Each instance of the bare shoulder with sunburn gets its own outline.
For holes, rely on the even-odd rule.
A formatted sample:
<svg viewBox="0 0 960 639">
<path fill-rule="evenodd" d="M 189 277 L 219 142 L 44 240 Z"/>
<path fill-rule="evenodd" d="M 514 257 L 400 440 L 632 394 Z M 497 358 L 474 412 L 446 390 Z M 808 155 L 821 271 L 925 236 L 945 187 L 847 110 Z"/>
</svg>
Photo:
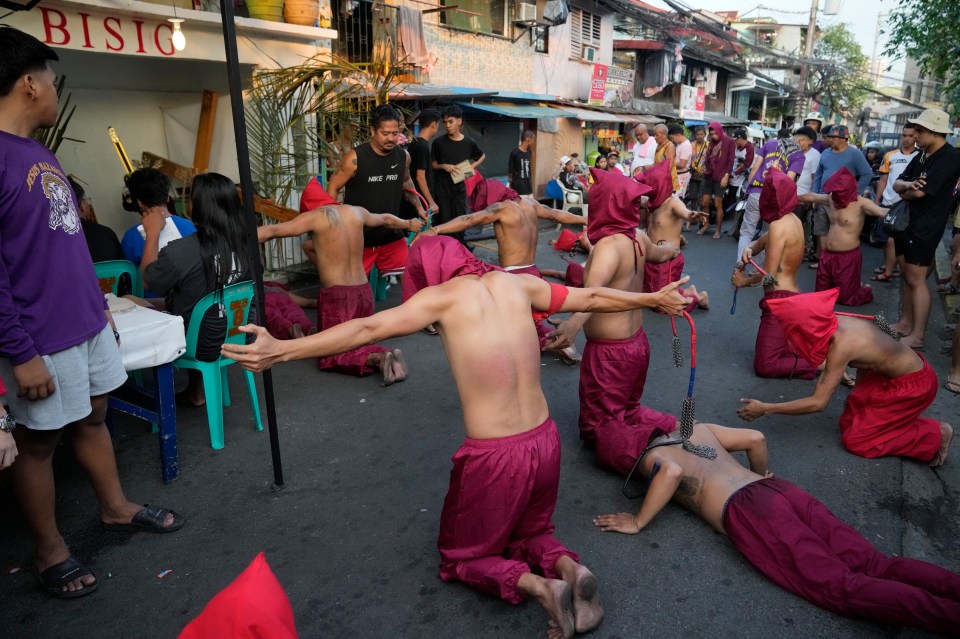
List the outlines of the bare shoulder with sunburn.
<svg viewBox="0 0 960 639">
<path fill-rule="evenodd" d="M 499 203 L 499 219 L 494 225 L 495 234 L 497 239 L 500 265 L 504 267 L 511 266 L 524 266 L 534 263 L 538 236 L 537 218 L 535 210 L 529 206 L 524 207 L 521 203 L 509 201 Z"/>
<path fill-rule="evenodd" d="M 882 331 L 869 320 L 839 316 L 838 321 L 838 328 L 831 341 L 831 349 L 839 342 L 850 355 L 850 366 L 863 370 L 871 370 L 891 379 L 921 370 L 924 363 L 912 348 L 891 338 Z"/>
<path fill-rule="evenodd" d="M 831 205 L 829 212 L 830 226 L 827 237 L 827 249 L 835 252 L 851 250 L 860 246 L 860 236 L 864 223 L 864 215 L 861 204 L 857 201 L 842 209 L 836 209 Z"/>
<path fill-rule="evenodd" d="M 479 439 L 498 438 L 528 431 L 542 423 L 548 416 L 548 408 L 540 386 L 540 353 L 536 331 L 532 318 L 530 298 L 517 280 L 529 276 L 492 272 L 480 277 L 460 277 L 441 285 L 457 302 L 445 305 L 437 324 L 462 403 L 467 437 Z"/>
<path fill-rule="evenodd" d="M 363 237 L 363 224 L 360 210 L 356 207 L 348 205 L 327 205 L 317 209 L 318 215 L 323 217 L 317 223 L 312 236 L 321 286 L 326 287 L 338 285 L 359 285 L 367 281 L 362 265 Z"/>
<path fill-rule="evenodd" d="M 589 284 L 591 263 L 607 259 L 616 260 L 616 265 L 612 278 L 602 286 L 628 292 L 642 292 L 644 257 L 633 242 L 623 234 L 616 234 L 605 237 L 595 244 L 585 266 L 585 284 Z M 612 313 L 593 313 L 584 325 L 583 330 L 586 337 L 596 339 L 626 339 L 632 336 L 641 328 L 643 317 L 641 308 L 632 310 Z"/>
<path fill-rule="evenodd" d="M 683 470 L 683 476 L 672 500 L 701 517 L 717 530 L 723 534 L 722 518 L 724 506 L 731 495 L 744 486 L 763 478 L 739 463 L 720 443 L 705 425 L 697 423 L 694 427 L 690 442 L 712 446 L 717 452 L 717 458 L 706 459 L 684 450 L 679 444 L 652 448 L 647 456 L 662 456 L 679 465 Z M 645 467 L 651 466 L 650 460 L 644 460 Z M 663 441 L 666 436 L 653 441 Z M 671 436 L 675 439 L 679 436 L 675 433 Z"/>
</svg>

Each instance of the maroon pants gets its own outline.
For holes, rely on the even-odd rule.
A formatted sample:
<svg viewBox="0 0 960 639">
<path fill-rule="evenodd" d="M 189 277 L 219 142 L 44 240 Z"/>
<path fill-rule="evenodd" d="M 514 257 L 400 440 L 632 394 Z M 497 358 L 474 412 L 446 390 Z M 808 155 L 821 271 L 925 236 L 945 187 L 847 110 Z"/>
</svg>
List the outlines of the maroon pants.
<svg viewBox="0 0 960 639">
<path fill-rule="evenodd" d="M 756 376 L 764 378 L 812 379 L 818 375 L 817 368 L 791 351 L 787 346 L 783 330 L 770 310 L 767 300 L 787 298 L 799 294 L 792 291 L 776 290 L 767 292 L 759 304 L 761 311 L 760 325 L 756 336 L 754 367 Z"/>
<path fill-rule="evenodd" d="M 547 335 L 554 329 L 544 320 L 539 320 L 535 319 L 534 321 L 537 331 L 540 346 L 542 349 L 547 342 Z M 528 274 L 542 279 L 542 275 L 537 266 L 535 264 L 521 268 L 512 269 L 507 272 L 514 274 Z"/>
<path fill-rule="evenodd" d="M 582 356 L 579 389 L 580 406 L 579 425 L 581 438 L 589 445 L 595 445 L 597 459 L 600 464 L 621 474 L 627 474 L 652 437 L 672 432 L 676 424 L 676 418 L 640 405 L 649 363 L 649 343 L 642 327 L 633 337 L 623 340 L 588 339 Z"/>
<path fill-rule="evenodd" d="M 523 434 L 488 440 L 466 439 L 454 456 L 449 488 L 441 515 L 438 547 L 441 557 L 440 576 L 445 581 L 458 579 L 483 592 L 497 596 L 511 603 L 518 603 L 523 598 L 516 588 L 522 574 L 535 571 L 552 580 L 559 577 L 555 569 L 557 561 L 565 556 L 579 562 L 579 556 L 562 545 L 552 534 L 555 528 L 551 518 L 557 501 L 560 467 L 560 443 L 555 423 L 549 418 L 539 426 Z"/>
<path fill-rule="evenodd" d="M 926 562 L 882 555 L 855 530 L 838 519 L 821 503 L 805 491 L 782 479 L 770 478 L 748 484 L 730 497 L 724 510 L 723 525 L 738 551 L 765 576 L 783 588 L 829 611 L 849 617 L 860 617 L 888 624 L 915 626 L 937 634 L 955 636 L 960 628 L 960 576 Z"/>
<path fill-rule="evenodd" d="M 317 313 L 321 331 L 353 319 L 373 315 L 374 308 L 372 292 L 368 283 L 349 286 L 333 286 L 320 289 L 318 293 L 318 306 Z M 373 353 L 383 353 L 389 349 L 376 345 L 370 345 L 340 354 L 316 359 L 318 367 L 321 371 L 336 372 L 358 376 L 363 376 L 376 372 L 377 368 L 368 364 L 369 356 Z"/>
<path fill-rule="evenodd" d="M 886 378 L 872 371 L 858 371 L 856 386 L 849 396 L 840 418 L 841 442 L 850 452 L 867 458 L 894 455 L 929 461 L 938 453 L 941 442 L 940 421 L 919 416 L 932 404 L 937 395 L 938 383 L 936 373 L 924 358 L 922 370 L 892 379 Z"/>
<path fill-rule="evenodd" d="M 291 339 L 290 330 L 292 326 L 299 325 L 304 334 L 315 327 L 306 315 L 301 307 L 292 300 L 286 292 L 274 290 L 265 291 L 266 327 L 269 333 L 276 339 Z"/>
<path fill-rule="evenodd" d="M 648 261 L 644 263 L 643 286 L 643 292 L 648 293 L 657 292 L 667 285 L 681 278 L 685 261 L 684 255 L 680 254 L 667 262 L 653 263 Z M 691 301 L 685 309 L 688 313 L 693 310 L 698 301 L 696 296 L 684 295 Z M 683 289 L 679 289 L 680 294 L 684 294 Z"/>
<path fill-rule="evenodd" d="M 861 286 L 862 253 L 858 247 L 847 251 L 835 252 L 824 249 L 821 254 L 817 271 L 815 288 L 817 292 L 836 287 L 840 290 L 837 304 L 856 306 L 867 304 L 873 300 L 872 289 L 868 286 Z"/>
</svg>

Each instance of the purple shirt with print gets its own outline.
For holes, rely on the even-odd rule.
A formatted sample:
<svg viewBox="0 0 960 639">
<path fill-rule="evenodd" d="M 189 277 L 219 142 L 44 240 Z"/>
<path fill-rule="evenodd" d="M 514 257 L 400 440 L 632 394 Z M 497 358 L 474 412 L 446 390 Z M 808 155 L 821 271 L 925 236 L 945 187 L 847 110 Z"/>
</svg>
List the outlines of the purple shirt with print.
<svg viewBox="0 0 960 639">
<path fill-rule="evenodd" d="M 0 131 L 0 356 L 9 358 L 14 366 L 23 363 L 38 355 L 48 355 L 77 345 L 98 334 L 106 326 L 105 304 L 82 231 L 77 202 L 57 159 L 47 148 L 34 141 Z"/>
<path fill-rule="evenodd" d="M 778 140 L 774 139 L 765 143 L 761 150 L 762 163 L 756 175 L 746 190 L 747 194 L 757 193 L 761 192 L 765 175 L 771 168 L 775 167 L 785 173 L 792 171 L 798 176 L 802 173 L 805 157 L 802 151 L 798 150 L 785 157 L 781 151 Z"/>
</svg>

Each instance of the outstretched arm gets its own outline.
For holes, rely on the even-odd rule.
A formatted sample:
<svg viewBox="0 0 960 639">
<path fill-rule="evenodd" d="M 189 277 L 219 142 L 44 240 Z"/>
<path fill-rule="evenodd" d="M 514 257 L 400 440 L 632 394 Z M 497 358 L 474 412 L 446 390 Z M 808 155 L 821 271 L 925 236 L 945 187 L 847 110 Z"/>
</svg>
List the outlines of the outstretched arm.
<svg viewBox="0 0 960 639">
<path fill-rule="evenodd" d="M 587 218 L 580 215 L 576 215 L 560 210 L 551 208 L 537 202 L 535 208 L 536 214 L 538 218 L 550 220 L 560 224 L 577 225 L 586 225 L 588 221 Z"/>
<path fill-rule="evenodd" d="M 833 346 L 828 354 L 825 367 L 820 376 L 813 395 L 804 398 L 782 403 L 766 403 L 751 399 L 741 399 L 742 406 L 738 411 L 738 415 L 746 421 L 752 421 L 766 414 L 800 415 L 821 412 L 825 409 L 841 382 L 849 359 L 841 350 Z"/>
<path fill-rule="evenodd" d="M 584 286 L 589 288 L 607 286 L 612 281 L 617 269 L 617 260 L 616 253 L 612 251 L 594 251 L 589 257 L 586 265 Z M 589 319 L 592 314 L 584 312 L 573 313 L 568 319 L 557 324 L 555 330 L 547 334 L 547 341 L 544 346 L 543 350 L 559 350 L 571 346 L 580 330 Z"/>
<path fill-rule="evenodd" d="M 768 453 L 764 434 L 758 430 L 742 428 L 731 428 L 713 424 L 703 424 L 717 439 L 723 448 L 729 452 L 746 451 L 751 471 L 764 476 L 768 468 Z"/>
<path fill-rule="evenodd" d="M 636 515 L 621 513 L 597 516 L 593 523 L 604 532 L 619 532 L 627 534 L 637 534 L 650 523 L 653 519 L 669 502 L 676 492 L 683 477 L 683 470 L 681 466 L 654 450 L 649 453 L 643 462 L 645 473 L 649 475 L 649 487 L 639 511 Z"/>
<path fill-rule="evenodd" d="M 396 230 L 409 231 L 418 232 L 423 226 L 423 220 L 419 219 L 414 219 L 406 220 L 391 214 L 375 214 L 358 207 L 365 227 L 373 228 L 384 227 Z"/>
<path fill-rule="evenodd" d="M 875 217 L 885 217 L 889 209 L 880 206 L 871 199 L 860 196 L 859 200 L 863 212 L 867 215 Z"/>
<path fill-rule="evenodd" d="M 499 218 L 499 214 L 502 207 L 501 203 L 496 203 L 485 209 L 475 213 L 466 214 L 453 219 L 445 223 L 432 227 L 428 231 L 432 230 L 434 235 L 459 233 L 469 228 L 497 222 Z"/>
<path fill-rule="evenodd" d="M 302 213 L 288 222 L 259 226 L 257 230 L 258 242 L 262 244 L 271 239 L 278 238 L 295 237 L 317 231 L 317 226 L 321 224 L 321 220 L 326 220 L 329 214 L 326 206 L 315 210 Z"/>
<path fill-rule="evenodd" d="M 811 192 L 798 197 L 799 202 L 807 204 L 816 204 L 828 206 L 831 204 L 831 199 L 829 194 L 817 193 Z"/>
<path fill-rule="evenodd" d="M 558 312 L 584 311 L 597 312 L 616 312 L 646 308 L 654 308 L 670 315 L 680 315 L 690 301 L 679 293 L 678 289 L 689 280 L 689 276 L 675 282 L 669 284 L 656 293 L 632 293 L 610 288 L 571 288 L 567 297 Z M 538 298 L 532 298 L 534 308 L 545 310 L 549 308 L 549 284 L 545 290 L 541 289 Z"/>
<path fill-rule="evenodd" d="M 221 354 L 238 362 L 247 370 L 258 372 L 271 368 L 275 363 L 302 359 L 327 356 L 345 352 L 387 339 L 410 334 L 438 321 L 443 310 L 455 296 L 443 292 L 445 284 L 424 289 L 403 304 L 368 317 L 354 319 L 307 337 L 290 340 L 276 340 L 262 327 L 248 324 L 240 327 L 241 332 L 255 334 L 256 340 L 251 344 L 223 344 Z"/>
</svg>

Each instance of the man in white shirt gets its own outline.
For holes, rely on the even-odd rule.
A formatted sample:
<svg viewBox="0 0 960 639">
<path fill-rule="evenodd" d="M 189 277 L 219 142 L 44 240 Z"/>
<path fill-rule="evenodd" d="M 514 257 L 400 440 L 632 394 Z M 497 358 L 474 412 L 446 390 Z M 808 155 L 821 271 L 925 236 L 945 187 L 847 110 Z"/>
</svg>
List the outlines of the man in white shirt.
<svg viewBox="0 0 960 639">
<path fill-rule="evenodd" d="M 817 138 L 817 133 L 812 127 L 804 126 L 797 129 L 794 134 L 794 138 L 804 155 L 805 160 L 803 169 L 797 180 L 797 196 L 809 194 L 812 190 L 813 179 L 820 161 L 821 153 L 813 145 Z M 795 212 L 799 218 L 803 221 L 806 249 L 808 256 L 813 249 L 812 228 L 812 206 L 807 204 L 800 204 Z"/>
<path fill-rule="evenodd" d="M 693 151 L 691 142 L 685 137 L 683 127 L 676 125 L 671 125 L 668 132 L 670 140 L 676 145 L 676 169 L 677 177 L 680 183 L 680 187 L 675 194 L 681 201 L 685 196 L 691 177 L 690 170 L 690 161 L 692 157 Z"/>
<path fill-rule="evenodd" d="M 633 149 L 633 159 L 631 165 L 631 175 L 635 176 L 638 172 L 642 172 L 645 168 L 653 165 L 657 146 L 656 140 L 649 134 L 649 130 L 645 124 L 638 124 L 635 129 L 636 143 Z"/>
<path fill-rule="evenodd" d="M 900 148 L 885 154 L 879 171 L 881 176 L 876 188 L 875 201 L 883 207 L 889 208 L 901 200 L 901 196 L 893 190 L 893 186 L 903 172 L 919 151 L 916 145 L 917 139 L 917 134 L 913 124 L 908 123 L 903 126 L 900 138 Z M 876 281 L 887 282 L 893 280 L 896 263 L 895 245 L 892 237 L 887 237 L 884 246 L 884 265 L 875 269 L 872 279 Z"/>
</svg>

